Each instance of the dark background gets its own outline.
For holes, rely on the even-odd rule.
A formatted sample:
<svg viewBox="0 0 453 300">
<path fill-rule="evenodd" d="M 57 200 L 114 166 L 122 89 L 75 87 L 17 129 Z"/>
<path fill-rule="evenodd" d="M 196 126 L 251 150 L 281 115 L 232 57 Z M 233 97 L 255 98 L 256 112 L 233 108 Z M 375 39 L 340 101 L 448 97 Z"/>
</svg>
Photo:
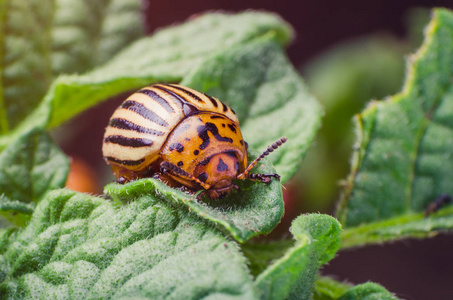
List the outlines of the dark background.
<svg viewBox="0 0 453 300">
<path fill-rule="evenodd" d="M 192 15 L 210 10 L 237 11 L 248 9 L 266 10 L 278 13 L 293 26 L 297 35 L 295 40 L 288 48 L 288 54 L 294 65 L 299 68 L 322 52 L 343 41 L 377 32 L 389 32 L 399 37 L 404 37 L 406 33 L 405 18 L 408 9 L 412 7 L 444 7 L 453 8 L 453 1 L 403 1 L 399 0 L 387 1 L 329 1 L 325 0 L 309 1 L 277 1 L 267 0 L 233 1 L 221 0 L 163 1 L 153 0 L 145 5 L 147 33 L 150 34 L 159 28 L 182 22 Z M 330 275 L 339 280 L 346 280 L 355 284 L 369 281 L 378 282 L 402 299 L 453 299 L 453 237 L 445 235 L 441 235 L 427 240 L 406 240 L 388 245 L 372 246 L 340 252 L 334 260 L 322 270 L 323 274 Z M 83 114 L 71 123 L 77 123 L 78 132 L 73 133 L 71 139 L 76 140 L 76 144 L 63 144 L 64 150 L 70 155 L 83 158 L 91 165 L 98 169 L 105 169 L 100 152 L 95 154 L 92 149 L 100 149 L 104 129 L 110 115 L 124 98 L 119 97 Z M 90 134 L 86 134 L 88 127 Z"/>
</svg>

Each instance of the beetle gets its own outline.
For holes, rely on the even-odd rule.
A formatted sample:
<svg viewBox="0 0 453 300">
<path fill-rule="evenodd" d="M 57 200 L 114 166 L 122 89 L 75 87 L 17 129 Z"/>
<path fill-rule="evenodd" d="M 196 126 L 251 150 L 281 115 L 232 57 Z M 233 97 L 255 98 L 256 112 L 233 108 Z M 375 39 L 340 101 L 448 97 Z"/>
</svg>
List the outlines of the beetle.
<svg viewBox="0 0 453 300">
<path fill-rule="evenodd" d="M 203 190 L 212 199 L 220 198 L 240 188 L 232 182 L 236 179 L 243 180 L 247 178 L 267 183 L 273 178 L 280 179 L 279 174 L 251 174 L 250 170 L 263 158 L 287 141 L 284 136 L 270 146 L 256 159 L 248 165 L 247 156 L 248 145 L 243 139 L 236 113 L 228 106 L 215 98 L 190 88 L 174 84 L 156 84 L 141 89 L 130 96 L 117 108 L 111 117 L 105 132 L 102 149 L 104 158 L 111 167 L 118 183 L 124 183 L 142 178 L 151 177 L 158 178 L 173 187 L 184 187 L 193 192 Z"/>
</svg>

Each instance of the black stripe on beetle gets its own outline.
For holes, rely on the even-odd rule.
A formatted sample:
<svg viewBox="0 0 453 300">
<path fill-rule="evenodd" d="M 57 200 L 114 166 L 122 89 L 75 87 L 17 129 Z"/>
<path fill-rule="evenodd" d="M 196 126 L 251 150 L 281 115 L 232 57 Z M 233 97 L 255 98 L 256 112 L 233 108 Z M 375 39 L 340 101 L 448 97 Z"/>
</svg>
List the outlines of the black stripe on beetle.
<svg viewBox="0 0 453 300">
<path fill-rule="evenodd" d="M 174 110 L 169 103 L 165 99 L 160 96 L 155 92 L 151 90 L 147 89 L 141 89 L 143 90 L 139 90 L 138 93 L 141 93 L 146 95 L 155 101 L 159 104 L 170 113 L 174 113 Z"/>
<path fill-rule="evenodd" d="M 167 127 L 168 123 L 158 115 L 154 112 L 150 110 L 142 104 L 132 100 L 129 100 L 124 102 L 121 106 L 121 107 L 132 111 L 155 123 L 162 126 Z"/>
<path fill-rule="evenodd" d="M 163 86 L 154 85 L 153 87 L 161 90 L 169 94 L 174 97 L 175 101 L 178 105 L 179 107 L 183 109 L 184 114 L 187 116 L 195 112 L 196 112 L 200 111 L 186 99 L 182 97 L 182 96 Z"/>
<path fill-rule="evenodd" d="M 222 101 L 223 112 L 227 112 L 228 108 Z"/>
<path fill-rule="evenodd" d="M 164 132 L 159 131 L 141 126 L 131 122 L 125 119 L 118 118 L 112 119 L 110 119 L 109 126 L 116 128 L 134 131 L 136 132 L 143 133 L 160 136 L 164 135 Z"/>
<path fill-rule="evenodd" d="M 214 115 L 209 117 L 212 119 L 221 119 L 225 118 L 222 116 Z"/>
<path fill-rule="evenodd" d="M 112 136 L 107 136 L 104 140 L 104 142 L 109 143 L 119 144 L 119 145 L 127 147 L 131 147 L 135 148 L 146 147 L 153 145 L 153 141 L 149 139 L 141 138 L 130 138 L 119 135 L 110 135 Z"/>
<path fill-rule="evenodd" d="M 130 166 L 139 165 L 145 161 L 145 159 L 144 158 L 139 160 L 123 160 L 117 159 L 113 157 L 105 157 L 105 159 L 111 162 L 124 165 Z"/>
<path fill-rule="evenodd" d="M 219 162 L 217 166 L 217 170 L 221 172 L 229 170 L 228 169 L 228 165 L 224 163 L 224 162 L 220 157 Z"/>
<path fill-rule="evenodd" d="M 203 93 L 204 95 L 208 97 L 208 98 L 211 102 L 213 105 L 213 106 L 217 108 L 218 106 L 217 100 L 214 98 L 208 95 Z"/>
<path fill-rule="evenodd" d="M 166 84 L 166 85 L 181 91 L 197 101 L 200 102 L 204 103 L 204 101 L 198 96 L 190 91 L 185 89 L 181 86 L 177 86 L 170 84 Z"/>
<path fill-rule="evenodd" d="M 169 150 L 171 151 L 175 150 L 180 153 L 184 150 L 184 146 L 181 144 L 177 142 L 169 146 Z"/>
<path fill-rule="evenodd" d="M 215 124 L 208 122 L 207 121 L 205 125 L 200 125 L 197 127 L 197 131 L 199 136 L 202 140 L 203 141 L 199 148 L 201 150 L 205 149 L 209 144 L 210 142 L 210 138 L 208 134 L 209 130 L 217 140 L 223 142 L 227 142 L 232 143 L 233 141 L 232 139 L 227 137 L 223 137 L 218 133 L 218 129 Z"/>
</svg>

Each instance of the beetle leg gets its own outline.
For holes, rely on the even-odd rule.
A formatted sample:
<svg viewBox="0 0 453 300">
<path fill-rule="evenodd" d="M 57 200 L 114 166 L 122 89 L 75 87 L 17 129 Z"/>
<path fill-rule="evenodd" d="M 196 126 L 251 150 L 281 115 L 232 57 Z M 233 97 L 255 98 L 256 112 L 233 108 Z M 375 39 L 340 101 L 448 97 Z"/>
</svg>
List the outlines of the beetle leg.
<svg viewBox="0 0 453 300">
<path fill-rule="evenodd" d="M 128 182 L 128 180 L 124 177 L 120 176 L 122 177 L 117 178 L 116 181 L 118 184 L 124 184 Z"/>
<path fill-rule="evenodd" d="M 288 140 L 287 139 L 286 137 L 282 137 L 271 145 L 257 158 L 245 169 L 245 171 L 237 176 L 237 179 L 244 179 L 251 176 L 249 173 L 252 168 L 262 159 L 268 155 Z M 261 174 L 264 175 L 275 175 L 279 176 L 276 174 Z M 275 176 L 269 176 L 272 177 L 278 178 Z M 266 181 L 261 180 L 264 182 Z"/>
<path fill-rule="evenodd" d="M 264 183 L 268 183 L 270 182 L 272 178 L 277 178 L 275 179 L 280 180 L 280 176 L 277 174 L 250 174 L 249 177 L 252 180 L 259 180 Z"/>
<path fill-rule="evenodd" d="M 187 179 L 191 181 L 195 181 L 196 182 L 206 190 L 210 189 L 210 185 L 203 182 L 193 176 L 189 174 L 185 171 L 171 163 L 166 161 L 162 161 L 160 165 L 160 169 L 163 174 L 172 173 L 180 177 Z"/>
</svg>

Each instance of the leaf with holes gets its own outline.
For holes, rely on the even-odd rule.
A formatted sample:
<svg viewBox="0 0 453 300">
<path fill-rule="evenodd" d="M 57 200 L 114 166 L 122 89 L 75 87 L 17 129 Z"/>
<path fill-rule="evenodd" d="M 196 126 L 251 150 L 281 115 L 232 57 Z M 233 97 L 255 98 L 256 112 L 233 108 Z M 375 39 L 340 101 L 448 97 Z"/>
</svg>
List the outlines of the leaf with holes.
<svg viewBox="0 0 453 300">
<path fill-rule="evenodd" d="M 367 109 L 356 118 L 358 142 L 357 149 L 353 157 L 352 171 L 338 211 L 339 218 L 344 226 L 351 227 L 373 222 L 383 222 L 375 225 L 388 233 L 386 239 L 394 239 L 403 236 L 429 236 L 433 230 L 451 230 L 453 214 L 443 215 L 434 213 L 428 220 L 423 220 L 422 212 L 441 194 L 453 194 L 453 96 L 453 86 L 451 81 L 453 70 L 453 13 L 447 10 L 439 9 L 434 11 L 433 18 L 427 29 L 425 41 L 421 48 L 411 58 L 406 83 L 402 92 L 384 101 L 371 103 Z M 357 240 L 350 244 L 361 244 Z M 380 235 L 381 229 L 375 232 Z"/>
<path fill-rule="evenodd" d="M 66 190 L 57 190 L 48 195 L 37 207 L 29 225 L 18 234 L 5 232 L 0 237 L 0 245 L 7 242 L 9 247 L 1 247 L 0 273 L 8 265 L 8 276 L 3 276 L 0 291 L 0 298 L 84 299 L 91 298 L 153 298 L 193 299 L 201 297 L 247 299 L 255 299 L 255 291 L 246 269 L 245 260 L 241 255 L 236 244 L 223 236 L 220 232 L 184 209 L 176 209 L 167 203 L 158 200 L 151 195 L 143 195 L 127 206 L 119 208 L 106 200 Z"/>
</svg>

